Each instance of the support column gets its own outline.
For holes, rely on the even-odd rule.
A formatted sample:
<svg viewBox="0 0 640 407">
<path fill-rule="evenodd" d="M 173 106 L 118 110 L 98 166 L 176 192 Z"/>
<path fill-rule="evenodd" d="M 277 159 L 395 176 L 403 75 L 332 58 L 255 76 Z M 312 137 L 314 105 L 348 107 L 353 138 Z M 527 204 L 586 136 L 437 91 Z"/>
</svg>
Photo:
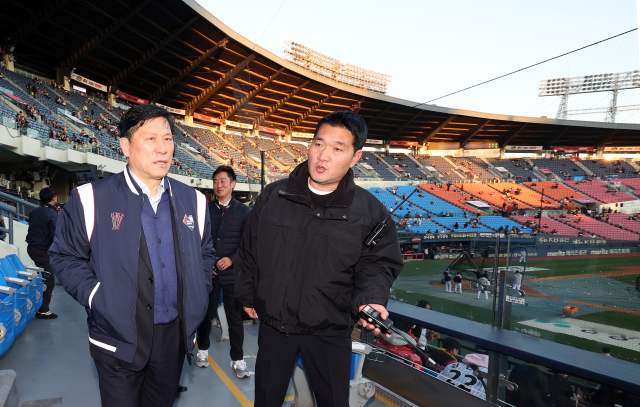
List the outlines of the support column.
<svg viewBox="0 0 640 407">
<path fill-rule="evenodd" d="M 109 105 L 114 106 L 115 106 L 116 102 L 116 94 L 113 93 L 109 93 L 108 96 L 108 101 Z"/>
<path fill-rule="evenodd" d="M 501 147 L 500 152 L 499 158 L 502 159 L 504 158 L 504 155 L 506 151 L 506 148 L 502 148 Z"/>
<path fill-rule="evenodd" d="M 604 150 L 604 147 L 598 147 L 596 151 L 596 158 L 602 158 Z"/>
<path fill-rule="evenodd" d="M 258 129 L 254 129 L 253 132 L 253 136 L 258 137 L 259 135 L 259 131 Z"/>
<path fill-rule="evenodd" d="M 221 121 L 220 127 L 220 131 L 222 132 L 226 132 L 226 123 L 222 123 Z"/>
<path fill-rule="evenodd" d="M 64 89 L 68 91 L 72 90 L 71 89 L 69 77 L 65 76 L 63 77 L 64 83 Z"/>
<path fill-rule="evenodd" d="M 292 132 L 288 131 L 286 133 L 285 131 L 285 136 L 284 138 L 286 142 L 290 143 L 291 141 L 291 133 Z"/>
<path fill-rule="evenodd" d="M 192 126 L 193 124 L 193 115 L 192 113 L 184 116 L 184 120 L 185 124 Z"/>
<path fill-rule="evenodd" d="M 6 54 L 5 53 L 3 59 L 5 63 L 8 70 L 14 72 L 15 70 L 13 56 L 13 54 L 9 53 Z"/>
</svg>

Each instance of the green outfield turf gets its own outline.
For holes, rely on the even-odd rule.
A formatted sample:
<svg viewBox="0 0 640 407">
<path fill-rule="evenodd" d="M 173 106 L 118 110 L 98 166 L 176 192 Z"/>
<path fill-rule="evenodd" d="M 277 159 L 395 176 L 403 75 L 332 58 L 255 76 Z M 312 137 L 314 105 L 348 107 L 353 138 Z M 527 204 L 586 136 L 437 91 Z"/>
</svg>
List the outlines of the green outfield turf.
<svg viewBox="0 0 640 407">
<path fill-rule="evenodd" d="M 575 294 L 573 301 L 580 301 L 581 313 L 574 321 L 580 321 L 608 326 L 614 333 L 617 328 L 636 332 L 640 331 L 640 294 L 635 290 L 636 280 L 640 273 L 640 257 L 618 257 L 616 258 L 564 258 L 548 260 L 531 260 L 526 266 L 539 268 L 529 272 L 527 277 L 536 277 L 529 280 L 525 279 L 525 284 L 540 290 L 539 286 L 547 284 L 555 290 L 550 292 L 540 291 L 544 295 L 563 299 Z M 492 323 L 493 310 L 492 310 L 493 298 L 477 300 L 475 290 L 466 290 L 464 295 L 446 294 L 441 286 L 428 283 L 438 280 L 451 261 L 428 260 L 407 262 L 392 293 L 393 299 L 415 305 L 419 299 L 427 299 L 432 305 L 434 310 L 454 316 L 488 324 Z M 530 321 L 540 318 L 553 320 L 562 325 L 561 311 L 548 312 L 549 304 L 540 304 L 541 299 L 527 298 L 527 307 L 514 305 L 510 329 L 521 330 L 529 335 L 532 331 L 540 338 L 599 353 L 604 345 L 612 349 L 612 356 L 640 364 L 640 350 L 600 341 L 563 333 L 523 328 L 522 322 Z M 550 305 L 561 310 L 563 302 L 556 300 Z M 627 308 L 631 313 L 619 312 L 616 308 Z M 481 267 L 482 261 L 476 259 L 476 266 Z M 507 261 L 500 261 L 499 266 L 505 266 Z M 488 262 L 483 267 L 492 267 L 492 263 Z M 616 275 L 604 275 L 612 272 Z M 589 280 L 592 285 L 585 284 Z M 574 276 L 568 279 L 564 276 Z M 424 282 L 419 277 L 425 277 Z M 640 332 L 635 336 L 640 337 Z"/>
</svg>

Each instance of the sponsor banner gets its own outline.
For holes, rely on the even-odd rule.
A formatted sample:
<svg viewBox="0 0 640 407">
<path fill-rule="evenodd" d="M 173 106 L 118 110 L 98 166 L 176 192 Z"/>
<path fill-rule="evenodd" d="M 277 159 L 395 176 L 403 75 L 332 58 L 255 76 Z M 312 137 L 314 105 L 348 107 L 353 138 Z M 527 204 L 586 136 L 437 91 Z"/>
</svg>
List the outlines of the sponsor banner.
<svg viewBox="0 0 640 407">
<path fill-rule="evenodd" d="M 640 152 L 640 147 L 604 147 L 604 152 L 620 152 L 624 151 L 633 152 Z"/>
<path fill-rule="evenodd" d="M 463 172 L 466 173 L 471 173 L 471 170 L 467 169 L 469 168 L 463 167 L 459 167 L 458 169 Z"/>
<path fill-rule="evenodd" d="M 611 249 L 592 249 L 588 250 L 584 249 L 568 250 L 563 250 L 551 251 L 547 252 L 545 257 L 568 257 L 575 256 L 598 255 L 621 254 L 628 254 L 632 253 L 631 248 L 615 248 Z"/>
<path fill-rule="evenodd" d="M 382 140 L 370 139 L 366 139 L 366 144 L 375 144 L 380 145 L 384 144 L 384 141 Z"/>
<path fill-rule="evenodd" d="M 229 155 L 224 152 L 220 151 L 217 151 L 216 154 L 221 157 L 225 159 L 229 159 L 230 158 Z"/>
<path fill-rule="evenodd" d="M 299 138 L 306 138 L 311 139 L 315 136 L 314 135 L 313 133 L 306 133 L 296 132 L 292 132 L 292 137 Z"/>
<path fill-rule="evenodd" d="M 189 150 L 197 154 L 199 154 L 199 151 L 193 147 L 189 145 L 184 145 L 184 144 L 183 142 L 183 146 Z"/>
<path fill-rule="evenodd" d="M 492 149 L 484 149 L 468 150 L 464 150 L 464 154 L 462 154 L 466 157 L 491 157 L 495 158 L 500 156 L 500 150 L 499 148 L 496 148 Z"/>
<path fill-rule="evenodd" d="M 253 125 L 252 124 L 238 123 L 240 122 L 231 121 L 227 120 L 226 122 L 225 120 L 226 125 L 228 126 L 245 129 L 249 129 L 249 130 L 253 129 Z"/>
<path fill-rule="evenodd" d="M 291 164 L 290 164 L 285 160 L 278 160 L 281 164 L 287 166 L 291 166 Z"/>
<path fill-rule="evenodd" d="M 496 236 L 499 236 L 504 239 L 507 235 L 519 239 L 534 239 L 535 235 L 527 233 L 512 233 L 504 234 L 506 233 L 483 232 L 465 232 L 457 233 L 440 233 L 438 234 L 434 233 L 422 235 L 423 241 L 445 240 L 454 239 L 465 239 L 486 238 L 495 239 Z M 515 257 L 519 257 L 519 254 L 514 254 Z M 534 257 L 533 254 L 529 254 L 530 257 Z M 456 257 L 458 254 L 455 254 Z M 490 255 L 490 257 L 494 255 Z"/>
<path fill-rule="evenodd" d="M 599 345 L 604 343 L 640 352 L 640 332 L 622 328 L 571 318 L 563 318 L 565 319 L 547 320 L 534 319 L 520 322 L 518 323 L 536 329 L 574 336 L 592 341 Z M 521 332 L 526 333 L 524 329 L 520 329 Z M 533 336 L 541 336 L 539 334 Z"/>
<path fill-rule="evenodd" d="M 554 237 L 541 236 L 537 237 L 537 244 L 562 244 L 585 245 L 601 245 L 611 243 L 605 239 L 597 238 L 584 238 L 563 236 L 561 237 Z"/>
<path fill-rule="evenodd" d="M 474 149 L 498 149 L 499 147 L 498 143 L 496 142 L 471 142 L 466 144 L 465 144 L 464 148 L 469 150 Z"/>
<path fill-rule="evenodd" d="M 389 143 L 390 145 L 395 146 L 417 146 L 420 144 L 417 142 L 408 141 L 396 140 L 391 140 Z"/>
<path fill-rule="evenodd" d="M 178 109 L 174 108 L 164 105 L 157 103 L 156 104 L 156 105 L 161 107 L 171 113 L 181 115 L 185 115 L 186 113 L 184 109 Z"/>
<path fill-rule="evenodd" d="M 371 170 L 375 169 L 369 164 L 362 164 L 360 165 L 366 169 Z"/>
<path fill-rule="evenodd" d="M 74 84 L 73 86 L 72 84 L 72 87 L 73 89 L 81 92 L 86 94 L 87 91 L 86 88 L 83 88 Z"/>
<path fill-rule="evenodd" d="M 63 115 L 69 119 L 75 122 L 84 126 L 88 126 L 88 124 L 80 120 L 76 117 L 71 114 L 72 113 L 68 111 L 60 108 L 58 108 L 58 113 Z"/>
<path fill-rule="evenodd" d="M 106 93 L 108 89 L 107 86 L 101 84 L 93 81 L 87 78 L 81 76 L 75 73 L 71 73 L 71 79 L 86 85 L 93 88 L 100 90 Z"/>
<path fill-rule="evenodd" d="M 429 146 L 430 150 L 456 150 L 460 148 L 460 143 L 456 142 L 443 142 L 439 143 L 429 143 Z"/>
<path fill-rule="evenodd" d="M 496 167 L 494 168 L 500 172 L 509 172 L 506 168 L 502 167 Z"/>
<path fill-rule="evenodd" d="M 429 150 L 425 153 L 430 156 L 445 156 L 462 157 L 463 155 L 463 151 L 461 150 Z"/>
<path fill-rule="evenodd" d="M 438 172 L 435 167 L 430 166 L 426 166 L 428 167 L 425 167 L 428 171 L 433 172 Z"/>
<path fill-rule="evenodd" d="M 117 96 L 128 101 L 139 104 L 148 104 L 149 102 L 150 101 L 144 99 L 133 96 L 134 95 L 127 94 L 118 90 L 117 92 Z"/>
<path fill-rule="evenodd" d="M 13 91 L 10 90 L 2 87 L 0 87 L 0 92 L 2 92 L 9 95 L 13 95 L 14 94 Z"/>
<path fill-rule="evenodd" d="M 541 151 L 543 147 L 544 146 L 511 146 L 507 145 L 506 150 L 517 151 Z"/>
<path fill-rule="evenodd" d="M 261 131 L 273 134 L 281 135 L 285 135 L 285 130 L 276 129 L 262 126 L 259 126 L 259 131 Z"/>
<path fill-rule="evenodd" d="M 546 168 L 543 168 L 539 170 L 541 173 L 549 175 L 554 173 L 550 170 Z"/>
<path fill-rule="evenodd" d="M 194 119 L 198 119 L 199 120 L 217 124 L 219 124 L 221 123 L 220 119 L 204 115 L 198 113 L 194 113 L 193 116 Z"/>
<path fill-rule="evenodd" d="M 405 171 L 402 167 L 398 166 L 395 166 L 394 169 L 401 172 L 405 172 Z"/>
<path fill-rule="evenodd" d="M 467 201 L 466 203 L 475 207 L 480 208 L 491 208 L 491 206 L 481 201 Z"/>
<path fill-rule="evenodd" d="M 418 243 L 422 241 L 422 238 L 419 236 L 415 236 L 417 237 L 412 237 L 411 240 L 412 243 Z"/>
<path fill-rule="evenodd" d="M 553 146 L 553 150 L 556 151 L 571 153 L 580 152 L 594 151 L 595 147 L 591 146 L 587 147 L 575 146 Z"/>
</svg>

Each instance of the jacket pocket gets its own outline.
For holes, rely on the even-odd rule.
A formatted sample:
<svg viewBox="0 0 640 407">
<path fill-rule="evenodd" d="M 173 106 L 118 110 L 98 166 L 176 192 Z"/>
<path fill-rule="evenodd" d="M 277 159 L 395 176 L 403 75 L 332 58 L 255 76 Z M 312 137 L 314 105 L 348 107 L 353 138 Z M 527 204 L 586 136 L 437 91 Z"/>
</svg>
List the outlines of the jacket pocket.
<svg viewBox="0 0 640 407">
<path fill-rule="evenodd" d="M 292 220 L 268 217 L 260 218 L 258 237 L 260 235 L 257 245 L 258 282 L 263 278 L 291 264 L 294 254 L 291 246 L 294 242 L 296 228 Z"/>
<path fill-rule="evenodd" d="M 93 299 L 99 288 L 101 283 L 99 281 L 93 288 L 89 296 L 88 303 L 90 310 L 92 307 L 92 305 Z"/>
</svg>

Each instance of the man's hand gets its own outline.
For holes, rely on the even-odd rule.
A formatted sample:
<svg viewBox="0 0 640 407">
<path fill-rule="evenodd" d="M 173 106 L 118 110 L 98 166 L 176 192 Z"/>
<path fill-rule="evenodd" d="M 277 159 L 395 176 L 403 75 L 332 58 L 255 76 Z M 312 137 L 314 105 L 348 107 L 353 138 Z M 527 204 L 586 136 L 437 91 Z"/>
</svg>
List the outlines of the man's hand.
<svg viewBox="0 0 640 407">
<path fill-rule="evenodd" d="M 245 311 L 250 317 L 250 318 L 254 319 L 258 319 L 258 315 L 254 308 L 251 308 L 243 307 Z"/>
<path fill-rule="evenodd" d="M 217 270 L 224 270 L 231 266 L 233 263 L 234 262 L 230 259 L 231 258 L 225 257 L 221 259 L 216 263 Z"/>
<path fill-rule="evenodd" d="M 368 304 L 377 311 L 378 311 L 382 319 L 385 320 L 388 318 L 389 314 L 385 307 L 381 305 L 377 304 Z M 364 328 L 369 330 L 373 330 L 373 334 L 378 337 L 381 333 L 380 330 L 373 325 L 365 321 L 361 317 L 360 321 Z M 367 304 L 359 306 L 359 311 L 361 311 Z M 390 338 L 392 334 L 386 333 L 386 337 Z"/>
</svg>

